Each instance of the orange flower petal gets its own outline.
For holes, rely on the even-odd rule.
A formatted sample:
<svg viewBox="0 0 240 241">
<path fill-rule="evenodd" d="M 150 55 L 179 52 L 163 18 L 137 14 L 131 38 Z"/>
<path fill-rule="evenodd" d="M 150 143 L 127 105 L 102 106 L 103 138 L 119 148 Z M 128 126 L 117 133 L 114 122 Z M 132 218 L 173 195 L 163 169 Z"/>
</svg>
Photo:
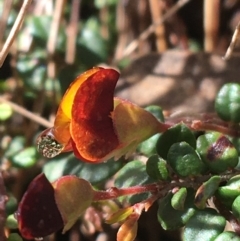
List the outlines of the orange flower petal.
<svg viewBox="0 0 240 241">
<path fill-rule="evenodd" d="M 78 90 L 84 81 L 85 81 L 92 75 L 99 71 L 101 68 L 97 67 L 89 70 L 78 76 L 72 83 L 64 95 L 59 106 L 54 123 L 53 134 L 55 138 L 59 143 L 64 144 L 68 143 L 70 139 L 70 133 L 69 128 L 70 122 L 72 118 L 72 109 L 74 98 Z"/>
<path fill-rule="evenodd" d="M 72 119 L 70 127 L 71 136 L 75 144 L 73 147 L 75 154 L 90 162 L 100 162 L 113 150 L 119 145 L 118 139 L 114 131 L 112 120 L 110 115 L 113 110 L 113 95 L 116 84 L 119 77 L 119 73 L 112 69 L 101 69 L 89 77 L 81 86 L 78 90 L 75 96 L 72 108 Z"/>
<path fill-rule="evenodd" d="M 88 79 L 88 77 L 92 75 L 101 69 L 97 67 L 89 70 L 82 74 L 77 77 L 70 86 L 64 95 L 58 109 L 53 127 L 47 129 L 41 133 L 37 139 L 37 147 L 39 152 L 44 156 L 48 158 L 51 158 L 63 152 L 72 151 L 72 144 L 70 132 L 70 126 L 72 111 L 72 107 L 74 98 L 76 93 L 80 87 L 82 83 Z"/>
<path fill-rule="evenodd" d="M 86 81 L 89 77 L 97 72 L 103 68 L 97 67 L 95 67 L 83 73 L 76 78 L 71 84 L 65 93 L 61 101 L 57 115 L 62 113 L 69 119 L 71 119 L 72 115 L 72 105 L 76 94 L 78 90 L 84 81 Z M 58 113 L 59 112 L 61 113 Z"/>
</svg>

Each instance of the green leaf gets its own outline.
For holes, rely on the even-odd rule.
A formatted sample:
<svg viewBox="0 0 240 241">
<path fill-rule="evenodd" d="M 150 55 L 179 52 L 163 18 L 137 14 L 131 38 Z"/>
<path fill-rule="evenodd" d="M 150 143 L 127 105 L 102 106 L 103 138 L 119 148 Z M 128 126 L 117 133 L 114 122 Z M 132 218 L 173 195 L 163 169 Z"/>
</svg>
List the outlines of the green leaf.
<svg viewBox="0 0 240 241">
<path fill-rule="evenodd" d="M 169 176 L 168 173 L 168 171 L 166 165 L 166 161 L 162 159 L 162 158 L 157 155 L 153 155 L 147 160 L 146 167 L 146 171 L 148 175 L 152 178 L 156 180 L 167 180 Z"/>
<path fill-rule="evenodd" d="M 121 59 L 116 63 L 118 68 L 119 68 L 120 71 L 128 67 L 131 63 L 131 59 L 128 57 L 124 57 L 126 58 Z"/>
<path fill-rule="evenodd" d="M 173 196 L 171 200 L 171 204 L 174 209 L 179 210 L 184 210 L 185 201 L 187 196 L 187 189 L 184 187 L 183 187 L 179 189 Z"/>
<path fill-rule="evenodd" d="M 214 195 L 216 191 L 219 186 L 221 180 L 220 176 L 212 176 L 209 180 L 203 183 L 198 189 L 195 196 L 195 204 L 198 208 L 203 209 L 206 207 L 206 203 L 208 199 Z"/>
<path fill-rule="evenodd" d="M 105 41 L 102 37 L 100 33 L 100 27 L 99 22 L 97 18 L 92 17 L 91 19 L 90 17 L 82 27 L 80 36 L 77 40 L 77 53 L 81 56 L 85 56 L 87 57 L 81 59 L 82 63 L 89 68 L 106 60 L 107 58 L 107 45 Z"/>
<path fill-rule="evenodd" d="M 23 240 L 19 234 L 15 233 L 11 233 L 7 239 L 7 241 L 23 241 Z"/>
<path fill-rule="evenodd" d="M 52 17 L 50 16 L 44 15 L 46 16 L 31 16 L 26 19 L 27 25 L 29 29 L 31 35 L 40 39 L 41 39 L 46 42 L 48 40 L 49 30 L 50 24 L 51 26 Z"/>
<path fill-rule="evenodd" d="M 28 168 L 32 166 L 37 162 L 37 158 L 38 154 L 35 147 L 33 145 L 32 147 L 28 147 L 23 149 L 20 151 L 9 160 L 11 161 L 13 166 L 21 168 Z"/>
<path fill-rule="evenodd" d="M 52 94 L 54 92 L 56 92 L 56 95 L 59 95 L 57 96 L 59 100 L 60 98 L 61 100 L 62 96 L 60 93 L 61 93 L 61 89 L 59 81 L 57 78 L 46 78 L 44 87 L 46 92 L 48 92 Z M 52 99 L 49 100 L 52 101 Z M 65 77 L 66 79 L 66 76 Z"/>
<path fill-rule="evenodd" d="M 105 221 L 107 224 L 113 224 L 119 222 L 121 222 L 125 220 L 132 214 L 133 214 L 134 210 L 132 206 L 128 207 L 125 207 L 127 208 L 120 209 L 114 213 L 109 216 Z"/>
<path fill-rule="evenodd" d="M 15 22 L 18 15 L 18 11 L 16 11 L 17 9 L 12 7 L 7 19 L 7 26 L 9 31 L 5 31 L 5 37 L 7 36 L 6 34 L 7 33 L 8 35 L 10 31 L 10 30 Z M 0 7 L 1 11 L 1 13 L 3 12 L 2 9 L 3 9 L 1 5 Z M 0 1 L 1 4 L 5 3 L 1 1 Z"/>
<path fill-rule="evenodd" d="M 163 112 L 161 107 L 156 105 L 152 105 L 148 106 L 144 109 L 148 111 L 156 117 L 160 122 L 164 122 L 164 117 Z"/>
<path fill-rule="evenodd" d="M 175 173 L 183 177 L 199 175 L 200 174 L 205 170 L 205 166 L 195 151 L 188 143 L 184 142 L 180 142 L 172 145 L 169 150 L 167 158 L 167 163 L 171 166 Z"/>
<path fill-rule="evenodd" d="M 58 156 L 52 159 L 47 162 L 46 163 L 43 167 L 43 172 L 46 176 L 49 181 L 52 182 L 58 179 L 59 178 L 64 175 L 65 166 L 67 165 L 68 161 L 72 161 L 71 160 L 69 156 L 71 156 L 68 154 L 65 154 Z M 70 173 L 66 173 L 67 176 Z M 73 158 L 72 154 L 71 157 L 72 158 Z M 73 167 L 74 169 L 74 166 Z"/>
<path fill-rule="evenodd" d="M 103 163 L 95 164 L 87 163 L 75 158 L 73 154 L 65 154 L 67 155 L 62 155 L 51 160 L 47 162 L 44 166 L 43 172 L 44 172 L 49 180 L 53 181 L 60 177 L 64 175 L 75 175 L 84 179 L 90 182 L 94 185 L 106 180 L 117 172 L 123 165 L 121 161 L 122 160 L 116 161 L 112 159 L 108 161 Z"/>
<path fill-rule="evenodd" d="M 184 226 L 186 223 L 195 212 L 196 208 L 193 202 L 194 200 L 194 192 L 192 189 L 188 189 L 187 192 L 188 193 L 185 202 L 184 209 L 182 210 L 178 210 L 174 209 L 171 203 L 172 197 L 173 199 L 173 195 L 172 193 L 168 193 L 165 197 L 160 199 L 159 204 L 158 212 L 157 214 L 158 220 L 161 225 L 163 229 L 168 230 L 176 229 Z"/>
<path fill-rule="evenodd" d="M 165 159 L 167 158 L 167 155 L 170 148 L 174 143 L 184 141 L 186 142 L 195 149 L 196 147 L 196 141 L 195 137 L 192 132 L 186 125 L 182 124 L 178 124 L 170 128 L 162 134 L 160 136 L 156 146 L 157 151 L 160 156 Z"/>
<path fill-rule="evenodd" d="M 154 182 L 154 179 L 152 179 L 147 175 L 145 166 L 141 161 L 135 160 L 126 164 L 117 174 L 117 176 L 115 182 L 115 186 L 118 188 L 125 188 L 138 185 L 142 185 Z M 132 204 L 134 204 L 141 201 L 146 199 L 149 195 L 149 193 L 144 193 L 142 194 L 136 195 L 119 198 L 122 200 L 126 200 Z"/>
<path fill-rule="evenodd" d="M 218 93 L 215 102 L 215 109 L 220 118 L 226 121 L 229 121 L 237 123 L 240 122 L 240 85 L 237 83 L 228 83 L 224 85 L 223 86 Z"/>
<path fill-rule="evenodd" d="M 13 166 L 21 168 L 27 168 L 32 166 L 36 163 L 38 155 L 38 154 L 35 147 L 33 146 L 29 147 L 25 147 L 25 138 L 22 136 L 17 136 L 13 138 L 8 147 L 5 153 L 5 157 L 8 159 L 9 159 Z"/>
<path fill-rule="evenodd" d="M 103 7 L 111 5 L 115 5 L 117 4 L 117 0 L 95 0 L 94 3 L 95 7 L 99 9 L 103 8 Z"/>
<path fill-rule="evenodd" d="M 217 173 L 221 173 L 227 170 L 228 169 L 234 168 L 238 163 L 238 153 L 234 146 L 229 140 L 228 138 L 221 134 L 217 132 L 211 132 L 204 135 L 201 135 L 197 140 L 197 150 L 205 164 L 207 165 L 212 172 Z"/>
<path fill-rule="evenodd" d="M 45 49 L 43 49 L 37 48 L 29 54 L 25 54 L 20 55 L 17 61 L 16 67 L 18 71 L 18 73 L 22 80 L 24 84 L 24 86 L 32 90 L 35 90 L 40 91 L 44 89 L 45 82 L 47 75 L 47 70 L 46 61 L 47 57 Z"/>
<path fill-rule="evenodd" d="M 227 185 L 219 187 L 216 193 L 216 197 L 225 205 L 230 208 L 231 208 L 232 204 L 236 197 L 240 195 L 240 175 L 237 175 L 233 177 L 225 184 Z"/>
<path fill-rule="evenodd" d="M 12 194 L 8 193 L 8 199 L 6 205 L 6 214 L 9 215 L 13 214 L 17 209 L 18 202 L 17 201 L 16 196 L 15 198 Z"/>
<path fill-rule="evenodd" d="M 15 136 L 11 141 L 4 155 L 5 155 L 6 158 L 13 158 L 14 154 L 15 155 L 24 148 L 25 142 L 25 138 L 22 136 Z"/>
<path fill-rule="evenodd" d="M 231 207 L 233 202 L 238 195 L 240 195 L 240 189 L 231 189 L 233 188 L 226 186 L 222 186 L 224 187 L 219 187 L 219 188 L 216 193 L 216 196 L 220 201 L 222 203 L 228 207 L 230 208 Z"/>
<path fill-rule="evenodd" d="M 240 138 L 234 137 L 228 137 L 232 144 L 234 145 L 240 155 Z M 238 168 L 238 167 L 239 166 L 235 167 Z M 239 162 L 238 164 L 240 164 Z"/>
<path fill-rule="evenodd" d="M 32 71 L 25 73 L 19 73 L 24 83 L 24 85 L 32 90 L 36 91 L 40 91 L 44 89 L 44 84 L 47 72 L 46 66 L 42 65 L 44 66 L 39 65 L 41 66 L 35 66 L 32 70 Z"/>
<path fill-rule="evenodd" d="M 156 134 L 154 135 L 148 139 L 140 143 L 137 148 L 137 151 L 143 154 L 148 157 L 150 157 L 152 155 L 157 153 L 156 148 L 156 144 L 159 138 L 160 134 Z"/>
<path fill-rule="evenodd" d="M 234 201 L 232 205 L 232 211 L 234 216 L 239 220 L 240 220 L 240 194 Z"/>
<path fill-rule="evenodd" d="M 220 215 L 216 212 L 216 210 L 208 208 L 203 211 L 196 211 L 195 213 L 188 221 L 183 232 L 183 241 L 191 241 L 195 240 L 200 241 L 214 241 L 217 236 L 221 233 L 222 233 L 225 227 L 226 223 L 226 222 L 225 218 Z"/>
<path fill-rule="evenodd" d="M 43 66 L 45 65 L 45 61 L 47 57 L 46 51 L 38 48 L 39 49 L 36 49 L 27 55 L 28 54 L 23 54 L 18 57 L 17 65 L 16 67 L 20 74 L 28 74 L 40 65 Z"/>
<path fill-rule="evenodd" d="M 227 240 L 231 241 L 229 240 L 234 241 L 240 241 L 240 237 L 234 232 L 230 231 L 226 231 L 222 233 L 218 236 L 217 237 L 217 238 L 213 240 L 215 241 L 229 241 Z"/>
<path fill-rule="evenodd" d="M 52 21 L 52 16 L 47 15 L 35 16 L 31 15 L 33 16 L 30 16 L 26 19 L 27 25 L 28 28 L 30 33 L 36 40 L 40 40 L 41 45 L 44 46 L 48 40 L 49 36 L 49 29 L 51 25 Z M 66 32 L 64 28 L 64 25 L 60 25 L 59 31 L 58 32 L 58 36 L 56 46 L 56 50 L 61 51 L 61 52 L 65 51 L 66 45 Z"/>
<path fill-rule="evenodd" d="M 15 217 L 14 218 L 14 214 L 12 214 L 8 216 L 6 222 L 6 224 L 5 224 L 7 228 L 12 229 L 17 229 L 18 227 L 18 223 Z"/>
<path fill-rule="evenodd" d="M 5 103 L 0 103 L 0 113 L 1 113 L 0 117 L 0 121 L 5 121 L 11 117 L 13 112 L 11 106 L 9 104 Z"/>
<path fill-rule="evenodd" d="M 137 151 L 149 157 L 152 155 L 157 153 L 156 148 L 156 144 L 159 138 L 160 134 L 157 134 L 153 136 L 139 144 L 137 148 Z M 147 107 L 144 109 L 150 112 L 150 113 L 156 117 L 159 121 L 164 122 L 164 117 L 162 112 L 162 108 L 158 106 L 154 105 L 152 105 Z"/>
</svg>

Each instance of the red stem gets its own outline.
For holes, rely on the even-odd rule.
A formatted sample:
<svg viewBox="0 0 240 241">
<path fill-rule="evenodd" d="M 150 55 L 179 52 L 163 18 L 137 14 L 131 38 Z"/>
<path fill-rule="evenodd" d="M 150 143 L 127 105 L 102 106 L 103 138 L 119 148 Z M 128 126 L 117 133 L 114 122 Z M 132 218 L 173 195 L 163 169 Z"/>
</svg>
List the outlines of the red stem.
<svg viewBox="0 0 240 241">
<path fill-rule="evenodd" d="M 174 125 L 170 123 L 167 123 L 159 122 L 159 127 L 158 125 L 159 129 L 158 132 L 161 133 L 165 132 L 167 130 Z"/>
<path fill-rule="evenodd" d="M 214 114 L 202 114 L 193 116 L 185 117 L 187 116 L 171 118 L 167 119 L 165 125 L 167 125 L 170 127 L 178 123 L 182 122 L 187 125 L 190 129 L 197 131 L 216 131 L 221 133 L 227 135 L 234 137 L 240 137 L 240 128 L 238 124 L 230 123 L 231 122 L 226 122 L 220 119 Z"/>
<path fill-rule="evenodd" d="M 183 180 L 176 181 L 171 183 L 160 181 L 156 183 L 153 183 L 142 186 L 136 186 L 125 188 L 121 188 L 121 189 L 114 187 L 108 189 L 108 190 L 104 191 L 94 190 L 94 195 L 93 200 L 94 202 L 104 200 L 115 199 L 122 196 L 130 195 L 134 195 L 143 193 L 150 192 L 154 195 L 157 195 L 159 197 L 162 195 L 164 195 L 175 187 L 187 187 L 195 189 L 199 188 L 200 185 L 211 177 L 210 173 L 209 175 L 200 176 L 193 179 L 192 178 Z M 227 181 L 234 176 L 235 176 L 240 173 L 239 172 L 238 170 L 234 170 L 232 173 L 221 175 L 221 181 Z"/>
<path fill-rule="evenodd" d="M 157 193 L 162 186 L 163 184 L 156 183 L 152 183 L 144 186 L 137 186 L 126 188 L 119 189 L 115 187 L 113 187 L 105 191 L 101 191 L 95 190 L 94 192 L 94 196 L 93 201 L 96 201 L 114 199 L 123 196 L 130 195 L 139 194 L 147 192 Z"/>
<path fill-rule="evenodd" d="M 191 124 L 191 128 L 195 130 L 214 131 L 220 132 L 220 133 L 234 137 L 239 137 L 240 135 L 240 131 L 233 127 L 228 127 L 220 125 L 217 125 L 213 123 L 207 123 L 200 121 L 195 121 Z"/>
</svg>

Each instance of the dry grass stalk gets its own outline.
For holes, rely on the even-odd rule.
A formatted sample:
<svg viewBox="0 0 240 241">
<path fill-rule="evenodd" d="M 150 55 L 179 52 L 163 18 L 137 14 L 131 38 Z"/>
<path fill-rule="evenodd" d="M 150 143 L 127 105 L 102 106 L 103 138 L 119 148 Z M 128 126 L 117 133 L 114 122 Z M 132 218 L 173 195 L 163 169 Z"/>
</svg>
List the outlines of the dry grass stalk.
<svg viewBox="0 0 240 241">
<path fill-rule="evenodd" d="M 5 0 L 3 4 L 2 17 L 1 15 L 0 22 L 0 46 L 2 46 L 3 39 L 5 31 L 7 25 L 7 21 L 10 13 L 13 1 L 14 0 Z"/>
<path fill-rule="evenodd" d="M 219 28 L 220 16 L 220 1 L 218 0 L 204 0 L 204 33 L 205 31 L 204 40 L 204 50 L 207 52 L 212 52 L 216 49 L 218 33 Z"/>
<path fill-rule="evenodd" d="M 147 39 L 151 33 L 152 34 L 155 31 L 156 27 L 162 24 L 169 18 L 173 15 L 182 7 L 190 1 L 191 0 L 179 0 L 176 4 L 171 7 L 168 12 L 166 12 L 158 22 L 151 25 L 144 31 L 141 33 L 139 37 L 131 42 L 125 49 L 121 57 L 122 58 L 123 58 L 129 55 L 138 47 L 140 42 L 143 40 Z"/>
<path fill-rule="evenodd" d="M 76 54 L 76 44 L 78 31 L 79 13 L 81 2 L 81 0 L 72 0 L 71 10 L 71 14 L 69 24 L 67 28 L 67 39 L 66 54 L 65 59 L 66 63 L 71 64 L 73 64 L 75 60 Z"/>
<path fill-rule="evenodd" d="M 22 5 L 18 15 L 6 41 L 5 42 L 2 49 L 0 53 L 0 68 L 5 60 L 5 59 L 9 52 L 13 42 L 14 42 L 15 39 L 19 30 L 20 30 L 22 23 L 27 11 L 30 4 L 31 4 L 32 0 L 25 0 Z"/>
<path fill-rule="evenodd" d="M 167 48 L 167 44 L 165 38 L 165 28 L 163 24 L 160 25 L 159 25 L 155 28 L 156 42 L 157 52 L 162 52 L 166 50 Z M 159 0 L 149 0 L 149 2 L 151 13 L 153 24 L 157 23 L 162 17 L 163 15 L 163 9 Z"/>
<path fill-rule="evenodd" d="M 3 102 L 8 104 L 12 109 L 14 111 L 29 119 L 42 126 L 47 128 L 52 127 L 53 124 L 47 120 L 36 114 L 8 100 L 5 97 L 1 96 L 0 97 L 0 103 Z"/>
<path fill-rule="evenodd" d="M 234 49 L 238 43 L 238 42 L 240 38 L 240 20 L 237 25 L 233 35 L 232 38 L 231 42 L 226 52 L 224 57 L 222 58 L 225 60 L 231 59 L 229 58 L 231 57 L 234 50 Z"/>
</svg>

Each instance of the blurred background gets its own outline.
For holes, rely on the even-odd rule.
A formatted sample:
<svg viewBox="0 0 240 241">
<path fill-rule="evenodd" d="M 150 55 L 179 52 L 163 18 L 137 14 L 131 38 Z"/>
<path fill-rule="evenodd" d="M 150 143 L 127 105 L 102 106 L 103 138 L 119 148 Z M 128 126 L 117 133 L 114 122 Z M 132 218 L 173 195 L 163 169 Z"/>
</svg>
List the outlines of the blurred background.
<svg viewBox="0 0 240 241">
<path fill-rule="evenodd" d="M 221 85 L 226 82 L 238 82 L 240 60 L 237 46 L 231 59 L 226 61 L 222 59 L 231 41 L 232 35 L 240 20 L 240 1 L 236 0 L 71 0 L 32 0 L 20 29 L 0 70 L 0 159 L 2 180 L 0 191 L 3 196 L 6 191 L 9 200 L 6 209 L 8 218 L 13 214 L 29 182 L 43 170 L 51 181 L 64 174 L 84 175 L 95 184 L 105 189 L 107 178 L 114 174 L 121 166 L 113 162 L 100 168 L 110 168 L 105 176 L 95 180 L 94 173 L 97 169 L 89 165 L 80 163 L 67 154 L 48 162 L 36 152 L 35 141 L 37 135 L 52 123 L 59 103 L 64 92 L 77 75 L 97 65 L 115 68 L 122 73 L 116 89 L 116 95 L 130 100 L 144 107 L 151 104 L 161 105 L 167 114 L 182 112 L 188 113 L 209 111 L 213 110 L 214 98 Z M 86 240 L 115 240 L 116 228 L 104 224 L 101 228 L 96 225 L 96 219 L 89 222 L 79 221 L 70 232 L 63 236 L 59 234 L 53 235 L 45 240 L 67 240 L 71 241 Z M 180 240 L 179 232 L 163 232 L 157 222 L 155 206 L 141 218 L 137 240 L 165 241 Z M 20 11 L 24 0 L 0 0 L 0 48 L 1 50 Z M 9 221 L 1 231 L 8 234 L 17 228 Z M 3 199 L 0 203 L 0 216 L 4 217 L 5 203 Z"/>
</svg>

